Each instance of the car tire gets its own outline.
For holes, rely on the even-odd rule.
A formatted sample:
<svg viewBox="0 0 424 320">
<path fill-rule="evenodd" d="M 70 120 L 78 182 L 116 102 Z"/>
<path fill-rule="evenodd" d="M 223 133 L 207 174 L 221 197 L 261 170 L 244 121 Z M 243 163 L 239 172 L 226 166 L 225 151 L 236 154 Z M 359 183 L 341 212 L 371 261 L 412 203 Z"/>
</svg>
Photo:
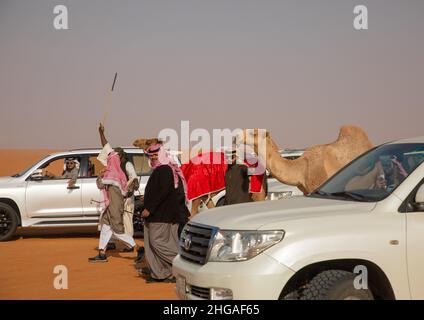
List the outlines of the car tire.
<svg viewBox="0 0 424 320">
<path fill-rule="evenodd" d="M 7 204 L 3 203 L 0 203 L 0 241 L 5 241 L 9 240 L 15 235 L 19 222 L 19 218 L 17 213 L 12 207 Z"/>
<path fill-rule="evenodd" d="M 328 270 L 318 274 L 307 284 L 301 295 L 301 300 L 374 300 L 372 293 L 369 289 L 356 289 L 354 286 L 354 280 L 357 275 L 353 273 L 341 270 Z"/>
<path fill-rule="evenodd" d="M 226 196 L 222 197 L 217 201 L 216 207 L 224 206 L 225 202 L 225 197 Z"/>
</svg>

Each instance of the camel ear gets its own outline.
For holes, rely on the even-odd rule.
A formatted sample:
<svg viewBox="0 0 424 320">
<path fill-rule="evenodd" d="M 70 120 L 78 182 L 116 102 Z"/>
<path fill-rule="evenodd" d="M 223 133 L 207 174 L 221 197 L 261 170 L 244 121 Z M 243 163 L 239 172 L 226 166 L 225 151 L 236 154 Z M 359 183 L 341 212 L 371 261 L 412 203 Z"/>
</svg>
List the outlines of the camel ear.
<svg viewBox="0 0 424 320">
<path fill-rule="evenodd" d="M 138 138 L 137 140 L 136 140 L 133 142 L 133 146 L 138 147 L 140 146 L 140 142 Z"/>
<path fill-rule="evenodd" d="M 269 133 L 267 129 L 255 128 L 255 135 L 259 135 L 259 132 L 263 132 L 265 129 L 265 137 L 268 137 L 269 135 Z"/>
</svg>

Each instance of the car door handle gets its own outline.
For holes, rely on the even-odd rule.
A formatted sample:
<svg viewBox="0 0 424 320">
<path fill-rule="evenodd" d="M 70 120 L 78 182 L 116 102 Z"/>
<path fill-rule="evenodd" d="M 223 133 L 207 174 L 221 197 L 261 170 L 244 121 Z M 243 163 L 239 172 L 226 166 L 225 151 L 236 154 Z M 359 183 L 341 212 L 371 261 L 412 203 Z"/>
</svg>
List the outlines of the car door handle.
<svg viewBox="0 0 424 320">
<path fill-rule="evenodd" d="M 80 189 L 80 186 L 75 186 L 69 187 L 68 185 L 67 189 L 71 190 L 76 189 Z"/>
</svg>

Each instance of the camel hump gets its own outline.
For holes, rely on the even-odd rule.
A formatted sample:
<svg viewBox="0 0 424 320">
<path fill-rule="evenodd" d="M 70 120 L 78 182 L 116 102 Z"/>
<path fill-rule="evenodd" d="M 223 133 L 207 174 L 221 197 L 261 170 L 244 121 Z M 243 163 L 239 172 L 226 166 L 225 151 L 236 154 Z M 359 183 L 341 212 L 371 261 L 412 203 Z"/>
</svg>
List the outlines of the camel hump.
<svg viewBox="0 0 424 320">
<path fill-rule="evenodd" d="M 340 128 L 339 135 L 337 141 L 344 141 L 348 140 L 353 141 L 351 140 L 358 141 L 369 141 L 368 135 L 366 133 L 363 129 L 357 126 L 351 125 L 345 125 Z"/>
</svg>

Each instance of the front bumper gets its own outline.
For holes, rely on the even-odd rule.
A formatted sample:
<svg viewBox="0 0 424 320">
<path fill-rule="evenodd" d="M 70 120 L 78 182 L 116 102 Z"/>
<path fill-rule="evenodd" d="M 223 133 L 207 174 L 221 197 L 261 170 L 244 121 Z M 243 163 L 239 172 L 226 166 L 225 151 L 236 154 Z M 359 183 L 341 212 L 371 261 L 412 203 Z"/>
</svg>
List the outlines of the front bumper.
<svg viewBox="0 0 424 320">
<path fill-rule="evenodd" d="M 184 259 L 179 255 L 173 260 L 173 272 L 176 277 L 185 279 L 186 287 L 186 293 L 183 295 L 179 289 L 177 293 L 181 299 L 190 299 L 194 300 L 205 299 L 211 299 L 210 294 L 207 298 L 207 293 L 211 291 L 211 288 L 217 288 L 230 289 L 232 292 L 232 299 L 239 300 L 274 300 L 278 299 L 285 285 L 294 274 L 294 271 L 283 265 L 264 253 L 262 253 L 250 260 L 239 262 L 209 262 L 204 265 L 195 264 Z M 198 292 L 204 293 L 200 296 Z"/>
</svg>

